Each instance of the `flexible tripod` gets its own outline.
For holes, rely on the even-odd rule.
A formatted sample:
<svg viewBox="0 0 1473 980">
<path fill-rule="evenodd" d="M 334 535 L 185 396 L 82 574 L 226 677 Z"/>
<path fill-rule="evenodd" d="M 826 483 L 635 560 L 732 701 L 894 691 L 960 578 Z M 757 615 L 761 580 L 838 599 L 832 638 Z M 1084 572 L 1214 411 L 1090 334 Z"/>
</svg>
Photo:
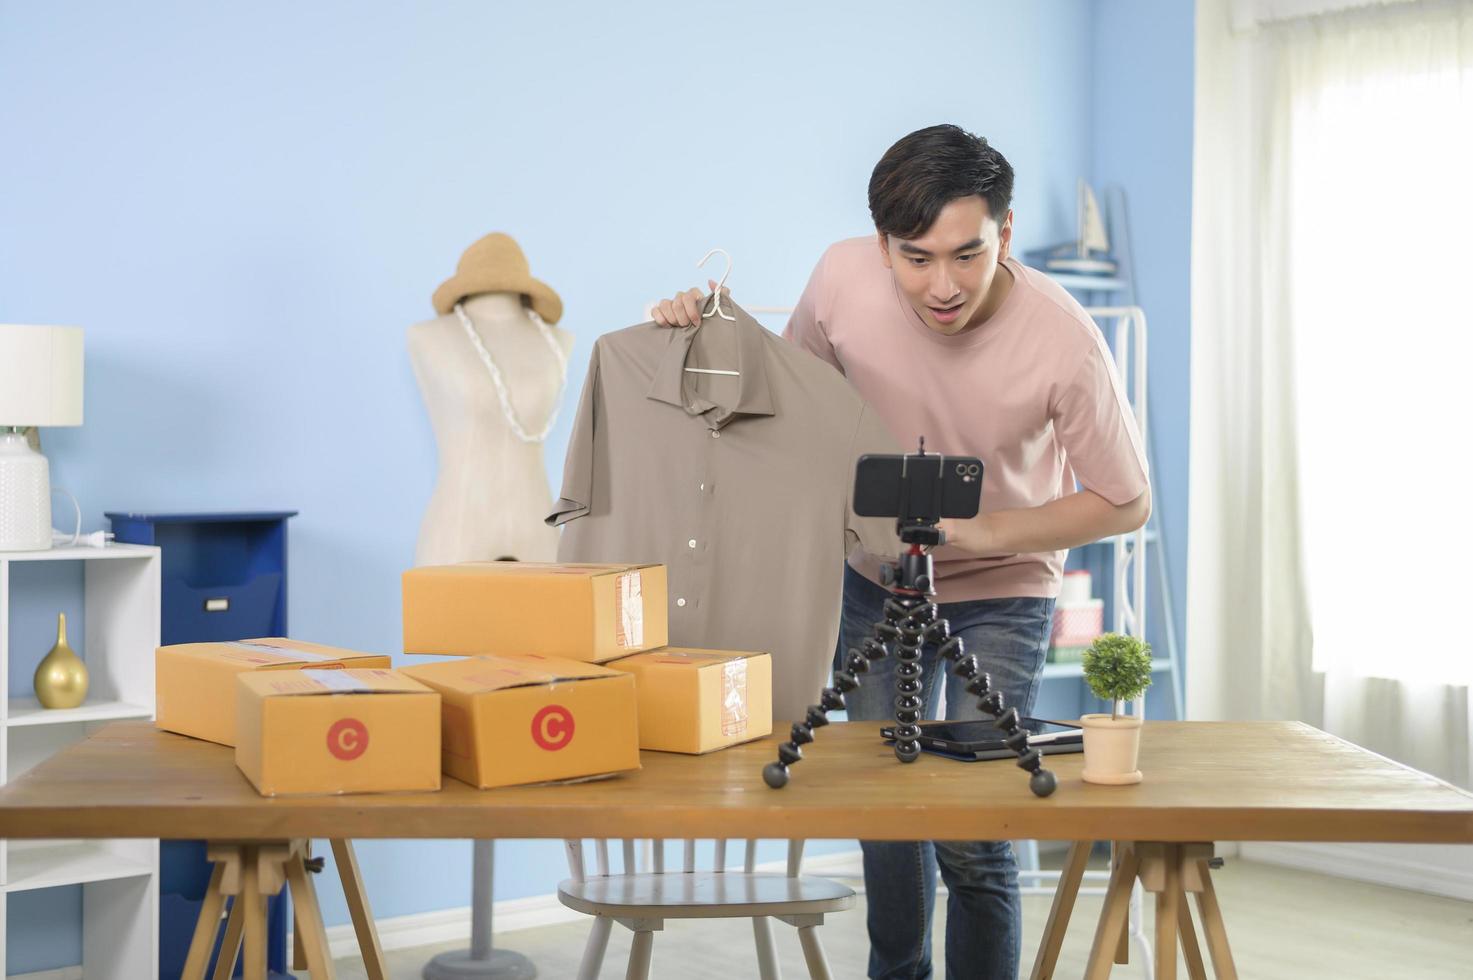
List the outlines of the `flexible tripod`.
<svg viewBox="0 0 1473 980">
<path fill-rule="evenodd" d="M 1039 798 L 1049 796 L 1057 786 L 1054 774 L 1042 766 L 1040 750 L 1028 746 L 1029 731 L 1020 727 L 1018 709 L 1005 705 L 1002 693 L 992 689 L 990 678 L 973 655 L 966 654 L 962 637 L 951 635 L 948 621 L 939 616 L 935 596 L 932 557 L 924 548 L 943 544 L 944 534 L 932 519 L 901 520 L 896 523 L 901 541 L 910 546 L 897 564 L 882 566 L 882 581 L 895 594 L 884 602 L 884 620 L 873 625 L 871 635 L 857 648 L 848 649 L 844 669 L 835 673 L 832 686 L 823 689 L 819 704 L 808 707 L 805 720 L 792 725 L 790 740 L 779 745 L 778 760 L 764 767 L 763 778 L 768 786 L 777 790 L 789 783 L 789 766 L 802 759 L 802 745 L 814 742 L 814 729 L 828 724 L 827 712 L 845 708 L 845 695 L 861 686 L 858 677 L 869 671 L 872 662 L 887 657 L 893 644 L 897 660 L 895 692 L 895 755 L 904 764 L 918 759 L 923 684 L 920 654 L 923 644 L 939 644 L 938 653 L 954 666 L 955 673 L 967 680 L 966 692 L 979 698 L 979 706 L 994 718 L 994 726 L 1005 733 L 1004 744 L 1018 754 L 1017 766 L 1031 773 L 1029 787 Z"/>
</svg>

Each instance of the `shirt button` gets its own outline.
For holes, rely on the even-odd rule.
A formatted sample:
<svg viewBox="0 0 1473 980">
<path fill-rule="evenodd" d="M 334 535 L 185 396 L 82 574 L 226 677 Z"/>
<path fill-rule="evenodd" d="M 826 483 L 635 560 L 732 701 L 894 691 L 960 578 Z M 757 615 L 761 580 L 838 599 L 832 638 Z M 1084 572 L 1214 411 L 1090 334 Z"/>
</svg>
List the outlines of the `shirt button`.
<svg viewBox="0 0 1473 980">
<path fill-rule="evenodd" d="M 720 437 L 720 432 L 716 430 L 711 430 L 711 438 L 715 439 Z"/>
<path fill-rule="evenodd" d="M 687 543 L 689 548 L 693 549 L 697 547 L 697 539 L 689 539 Z"/>
<path fill-rule="evenodd" d="M 677 607 L 684 607 L 686 604 L 686 599 L 682 597 L 676 600 Z"/>
<path fill-rule="evenodd" d="M 705 483 L 701 483 L 699 488 L 702 492 L 706 489 L 706 485 Z"/>
</svg>

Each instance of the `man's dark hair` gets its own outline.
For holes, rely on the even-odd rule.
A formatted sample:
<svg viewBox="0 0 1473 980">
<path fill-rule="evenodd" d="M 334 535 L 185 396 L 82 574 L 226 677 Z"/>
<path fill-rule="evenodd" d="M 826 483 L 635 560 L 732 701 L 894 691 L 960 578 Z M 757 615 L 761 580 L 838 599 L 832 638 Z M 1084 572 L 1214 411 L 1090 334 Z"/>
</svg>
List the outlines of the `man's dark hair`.
<svg viewBox="0 0 1473 980">
<path fill-rule="evenodd" d="M 944 206 L 957 198 L 980 195 L 986 202 L 990 215 L 1001 224 L 1010 208 L 1014 173 L 1008 161 L 984 139 L 948 123 L 911 132 L 889 148 L 875 167 L 868 188 L 870 211 L 879 232 L 910 240 L 926 233 Z"/>
</svg>

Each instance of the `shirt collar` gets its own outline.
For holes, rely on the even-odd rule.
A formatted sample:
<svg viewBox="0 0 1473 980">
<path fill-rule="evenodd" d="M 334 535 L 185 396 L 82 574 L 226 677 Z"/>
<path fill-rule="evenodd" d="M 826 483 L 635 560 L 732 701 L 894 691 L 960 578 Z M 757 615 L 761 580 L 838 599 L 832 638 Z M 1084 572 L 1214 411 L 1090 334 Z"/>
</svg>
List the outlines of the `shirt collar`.
<svg viewBox="0 0 1473 980">
<path fill-rule="evenodd" d="M 735 323 L 714 316 L 701 322 L 705 327 L 671 328 L 666 350 L 657 366 L 647 397 L 681 408 L 693 415 L 711 412 L 707 420 L 716 427 L 722 425 L 734 415 L 775 415 L 767 373 L 762 326 L 743 310 L 728 299 L 726 303 L 731 307 L 736 317 Z M 736 405 L 729 411 L 691 394 L 684 385 L 687 376 L 684 370 L 697 330 L 702 329 L 735 329 L 737 337 L 737 361 L 736 370 L 740 371 L 739 394 Z"/>
</svg>

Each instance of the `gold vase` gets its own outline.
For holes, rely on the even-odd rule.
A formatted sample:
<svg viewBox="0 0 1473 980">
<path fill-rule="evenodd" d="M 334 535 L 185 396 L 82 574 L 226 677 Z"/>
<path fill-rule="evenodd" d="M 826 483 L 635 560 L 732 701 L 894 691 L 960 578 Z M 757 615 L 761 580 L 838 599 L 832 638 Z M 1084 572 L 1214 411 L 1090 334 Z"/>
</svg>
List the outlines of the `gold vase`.
<svg viewBox="0 0 1473 980">
<path fill-rule="evenodd" d="M 88 673 L 84 663 L 67 643 L 65 614 L 59 614 L 57 642 L 38 666 L 34 676 L 34 687 L 37 698 L 43 707 L 50 709 L 73 708 L 83 704 L 88 688 Z"/>
</svg>

